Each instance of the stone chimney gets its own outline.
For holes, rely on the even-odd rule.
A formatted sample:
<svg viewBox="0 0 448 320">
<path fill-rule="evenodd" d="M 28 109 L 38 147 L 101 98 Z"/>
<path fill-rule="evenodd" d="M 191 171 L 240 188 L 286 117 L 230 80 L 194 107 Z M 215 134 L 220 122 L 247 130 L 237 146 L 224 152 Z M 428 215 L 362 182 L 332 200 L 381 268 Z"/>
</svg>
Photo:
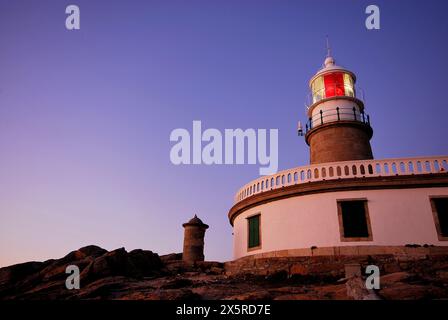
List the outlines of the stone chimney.
<svg viewBox="0 0 448 320">
<path fill-rule="evenodd" d="M 206 229 L 210 226 L 205 224 L 195 215 L 191 220 L 183 224 L 183 226 L 185 229 L 184 233 L 183 256 L 183 260 L 188 263 L 193 263 L 197 261 L 204 261 L 204 238 Z"/>
</svg>

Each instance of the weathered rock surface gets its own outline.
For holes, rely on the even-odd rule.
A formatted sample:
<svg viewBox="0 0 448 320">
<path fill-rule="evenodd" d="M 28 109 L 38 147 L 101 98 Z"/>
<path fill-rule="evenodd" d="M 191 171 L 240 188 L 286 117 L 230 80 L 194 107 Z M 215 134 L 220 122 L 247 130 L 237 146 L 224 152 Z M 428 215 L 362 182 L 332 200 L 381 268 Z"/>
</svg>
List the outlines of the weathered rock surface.
<svg viewBox="0 0 448 320">
<path fill-rule="evenodd" d="M 293 259 L 275 258 L 250 261 L 224 263 L 207 261 L 189 264 L 182 261 L 182 254 L 177 253 L 161 256 L 146 250 L 135 250 L 128 252 L 123 248 L 108 251 L 96 246 L 88 246 L 72 252 L 60 259 L 37 262 L 29 262 L 0 269 L 0 300 L 17 299 L 47 300 L 58 299 L 110 299 L 133 300 L 196 300 L 215 299 L 238 300 L 281 300 L 364 299 L 370 292 L 364 289 L 362 276 L 344 279 L 341 274 L 347 259 L 327 258 Z M 381 289 L 375 290 L 374 296 L 380 299 L 433 299 L 448 298 L 448 257 L 439 256 L 430 258 L 410 259 L 406 257 L 400 257 L 394 260 L 388 256 L 382 265 Z M 65 272 L 67 265 L 77 265 L 80 270 L 80 289 L 67 290 L 65 283 L 68 276 Z"/>
</svg>

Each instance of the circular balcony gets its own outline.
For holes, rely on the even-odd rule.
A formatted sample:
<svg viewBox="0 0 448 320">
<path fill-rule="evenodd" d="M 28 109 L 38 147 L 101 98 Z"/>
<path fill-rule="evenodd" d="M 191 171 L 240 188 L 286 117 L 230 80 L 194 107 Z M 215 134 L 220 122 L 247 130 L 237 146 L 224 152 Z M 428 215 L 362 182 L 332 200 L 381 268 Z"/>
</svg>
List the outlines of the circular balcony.
<svg viewBox="0 0 448 320">
<path fill-rule="evenodd" d="M 377 177 L 398 176 L 421 175 L 441 173 L 448 173 L 448 156 L 438 156 L 434 157 L 399 158 L 376 160 L 377 159 L 367 160 L 346 161 L 318 164 L 298 167 L 282 171 L 270 176 L 264 176 L 250 182 L 241 188 L 236 194 L 234 199 L 235 205 L 241 201 L 261 193 L 294 185 L 330 180 Z"/>
<path fill-rule="evenodd" d="M 336 107 L 335 109 L 325 110 L 321 110 L 316 114 L 309 118 L 305 126 L 305 134 L 317 127 L 324 124 L 341 121 L 350 121 L 359 122 L 369 127 L 370 127 L 370 116 L 363 111 L 359 111 L 356 107 L 349 108 L 345 107 Z"/>
</svg>

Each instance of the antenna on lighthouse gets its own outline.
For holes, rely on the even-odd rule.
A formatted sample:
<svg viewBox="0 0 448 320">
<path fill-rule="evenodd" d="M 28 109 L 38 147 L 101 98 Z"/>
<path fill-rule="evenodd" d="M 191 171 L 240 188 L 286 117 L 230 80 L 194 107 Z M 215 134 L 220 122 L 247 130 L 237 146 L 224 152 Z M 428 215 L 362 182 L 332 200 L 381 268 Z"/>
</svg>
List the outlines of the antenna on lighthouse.
<svg viewBox="0 0 448 320">
<path fill-rule="evenodd" d="M 331 57 L 331 49 L 329 41 L 329 38 L 327 34 L 326 37 L 326 44 L 327 56 L 325 57 Z"/>
<path fill-rule="evenodd" d="M 329 38 L 327 34 L 326 36 L 326 45 L 327 55 L 325 60 L 324 63 L 323 67 L 329 67 L 334 65 L 335 64 L 335 60 L 334 59 L 331 55 L 331 49 L 329 41 Z"/>
</svg>

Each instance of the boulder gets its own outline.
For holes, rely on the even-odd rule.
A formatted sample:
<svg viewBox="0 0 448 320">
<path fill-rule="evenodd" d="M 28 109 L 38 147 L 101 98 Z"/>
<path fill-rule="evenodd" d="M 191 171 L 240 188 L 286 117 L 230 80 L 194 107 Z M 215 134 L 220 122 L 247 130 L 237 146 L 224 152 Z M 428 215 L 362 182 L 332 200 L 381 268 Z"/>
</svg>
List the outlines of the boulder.
<svg viewBox="0 0 448 320">
<path fill-rule="evenodd" d="M 20 281 L 33 274 L 42 270 L 45 266 L 45 264 L 41 262 L 28 262 L 5 267 L 0 269 L 0 288 L 3 288 L 9 285 Z"/>
<path fill-rule="evenodd" d="M 138 278 L 154 276 L 159 274 L 163 265 L 158 255 L 150 251 L 138 249 L 127 253 L 123 247 L 109 252 L 93 260 L 85 269 L 81 274 L 81 279 L 89 281 L 89 282 L 96 279 L 111 276 L 125 276 L 133 278 Z"/>
<path fill-rule="evenodd" d="M 164 263 L 166 263 L 172 261 L 178 261 L 182 260 L 182 253 L 170 253 L 172 254 L 168 254 L 160 256 L 161 261 Z"/>
<path fill-rule="evenodd" d="M 383 298 L 389 300 L 413 300 L 430 299 L 434 299 L 440 297 L 447 297 L 447 292 L 441 288 L 436 286 L 432 286 L 412 284 L 401 283 L 399 282 L 379 290 L 379 295 Z"/>
</svg>

